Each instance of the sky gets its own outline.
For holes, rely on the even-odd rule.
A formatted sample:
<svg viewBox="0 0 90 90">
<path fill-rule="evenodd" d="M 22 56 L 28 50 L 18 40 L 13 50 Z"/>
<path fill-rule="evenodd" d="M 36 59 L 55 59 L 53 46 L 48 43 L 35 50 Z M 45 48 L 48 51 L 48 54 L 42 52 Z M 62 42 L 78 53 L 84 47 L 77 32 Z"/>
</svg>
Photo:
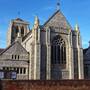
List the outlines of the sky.
<svg viewBox="0 0 90 90">
<path fill-rule="evenodd" d="M 11 19 L 14 19 L 18 17 L 23 19 L 24 20 L 29 22 L 30 24 L 30 29 L 33 25 L 35 16 L 38 16 L 40 20 L 40 24 L 43 24 L 56 10 L 56 8 L 58 0 L 0 0 L 0 48 L 6 48 L 6 35 L 9 25 Z M 73 28 L 74 28 L 77 23 L 79 26 L 82 39 L 82 42 L 83 48 L 87 48 L 89 46 L 90 36 L 90 0 L 61 0 L 60 3 L 60 9 L 61 11 L 67 19 L 69 23 L 70 23 Z M 20 14 L 17 13 L 20 12 Z"/>
</svg>

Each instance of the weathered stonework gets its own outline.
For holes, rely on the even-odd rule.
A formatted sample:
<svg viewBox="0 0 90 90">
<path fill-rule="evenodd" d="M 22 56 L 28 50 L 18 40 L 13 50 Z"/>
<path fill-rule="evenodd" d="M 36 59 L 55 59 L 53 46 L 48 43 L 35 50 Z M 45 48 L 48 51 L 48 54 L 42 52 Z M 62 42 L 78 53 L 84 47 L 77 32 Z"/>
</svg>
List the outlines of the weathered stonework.
<svg viewBox="0 0 90 90">
<path fill-rule="evenodd" d="M 20 19 L 16 19 L 13 21 L 15 24 L 14 26 L 12 22 L 10 23 L 10 27 L 8 31 L 8 41 L 7 45 L 11 45 L 9 47 L 4 50 L 6 51 L 1 52 L 0 57 L 0 69 L 3 69 L 4 66 L 11 67 L 17 67 L 26 68 L 26 74 L 24 75 L 20 75 L 22 74 L 17 75 L 17 79 L 21 79 L 40 80 L 51 80 L 70 79 L 84 79 L 83 60 L 82 44 L 81 42 L 80 33 L 78 27 L 74 30 L 72 30 L 72 28 L 62 13 L 59 10 L 55 12 L 49 20 L 42 26 L 39 25 L 39 20 L 37 16 L 35 19 L 35 21 L 33 29 L 30 32 L 28 26 L 29 24 L 26 22 Z M 16 26 L 18 26 L 18 30 L 17 28 Z M 24 27 L 22 30 L 22 26 Z M 18 55 L 20 56 L 17 56 Z"/>
</svg>

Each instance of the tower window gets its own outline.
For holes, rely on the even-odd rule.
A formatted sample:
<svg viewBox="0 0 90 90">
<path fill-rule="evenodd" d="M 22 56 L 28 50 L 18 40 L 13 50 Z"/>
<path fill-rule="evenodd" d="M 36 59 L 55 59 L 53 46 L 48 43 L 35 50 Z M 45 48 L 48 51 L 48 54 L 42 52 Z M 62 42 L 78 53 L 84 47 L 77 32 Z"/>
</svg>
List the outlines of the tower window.
<svg viewBox="0 0 90 90">
<path fill-rule="evenodd" d="M 16 28 L 16 35 L 19 31 L 18 26 L 16 26 L 15 30 Z"/>
<path fill-rule="evenodd" d="M 24 33 L 24 27 L 22 27 L 21 30 L 21 34 L 23 37 Z"/>
</svg>

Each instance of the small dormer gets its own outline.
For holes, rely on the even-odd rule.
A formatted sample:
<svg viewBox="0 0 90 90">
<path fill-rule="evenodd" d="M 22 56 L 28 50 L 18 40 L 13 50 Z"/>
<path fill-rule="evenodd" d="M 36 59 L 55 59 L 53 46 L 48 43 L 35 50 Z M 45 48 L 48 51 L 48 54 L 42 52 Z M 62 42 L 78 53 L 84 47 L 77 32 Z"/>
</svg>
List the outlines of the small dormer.
<svg viewBox="0 0 90 90">
<path fill-rule="evenodd" d="M 29 23 L 19 18 L 17 18 L 12 20 L 11 20 L 8 32 L 7 37 L 7 45 L 8 45 L 12 44 L 15 40 L 17 38 L 18 34 L 18 32 L 22 39 L 29 31 Z"/>
</svg>

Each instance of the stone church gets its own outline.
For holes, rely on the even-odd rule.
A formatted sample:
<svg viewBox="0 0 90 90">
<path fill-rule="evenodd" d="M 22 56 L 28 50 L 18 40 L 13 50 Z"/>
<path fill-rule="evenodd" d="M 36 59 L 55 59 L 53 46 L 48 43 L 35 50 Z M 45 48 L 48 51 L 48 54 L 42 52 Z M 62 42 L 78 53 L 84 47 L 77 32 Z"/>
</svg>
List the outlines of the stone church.
<svg viewBox="0 0 90 90">
<path fill-rule="evenodd" d="M 0 49 L 0 74 L 3 80 L 4 79 L 11 79 L 10 75 L 12 74 L 9 72 L 16 72 L 16 79 L 21 80 L 19 79 L 28 80 L 52 80 L 71 79 L 84 79 L 84 68 L 83 51 L 79 27 L 77 24 L 74 29 L 71 26 L 65 17 L 60 10 L 58 10 L 53 13 L 53 15 L 42 25 L 40 25 L 40 22 L 38 17 L 36 15 L 35 19 L 34 24 L 32 29 L 29 28 L 29 23 L 19 18 L 18 18 L 11 20 L 8 30 L 7 35 L 7 47 L 4 49 Z"/>
</svg>

